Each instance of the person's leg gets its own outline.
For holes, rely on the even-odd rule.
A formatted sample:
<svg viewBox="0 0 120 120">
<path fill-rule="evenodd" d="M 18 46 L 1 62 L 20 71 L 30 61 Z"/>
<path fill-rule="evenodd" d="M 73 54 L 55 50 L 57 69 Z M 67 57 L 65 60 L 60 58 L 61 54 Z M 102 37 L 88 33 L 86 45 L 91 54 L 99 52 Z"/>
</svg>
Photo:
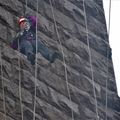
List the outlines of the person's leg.
<svg viewBox="0 0 120 120">
<path fill-rule="evenodd" d="M 32 63 L 30 64 L 35 64 L 35 56 L 33 52 L 33 48 L 30 42 L 28 41 L 23 41 L 20 45 L 20 49 L 21 53 L 22 53 L 27 56 L 27 59 Z"/>
<path fill-rule="evenodd" d="M 39 41 L 38 40 L 37 46 L 38 44 L 38 52 L 40 52 L 42 56 L 52 63 L 54 62 L 57 57 L 57 53 L 49 49 L 48 48 L 48 47 L 44 45 L 44 44 Z M 32 41 L 32 46 L 33 44 L 34 48 L 37 48 L 35 47 L 36 45 L 36 41 Z M 34 50 L 35 53 L 35 49 Z"/>
</svg>

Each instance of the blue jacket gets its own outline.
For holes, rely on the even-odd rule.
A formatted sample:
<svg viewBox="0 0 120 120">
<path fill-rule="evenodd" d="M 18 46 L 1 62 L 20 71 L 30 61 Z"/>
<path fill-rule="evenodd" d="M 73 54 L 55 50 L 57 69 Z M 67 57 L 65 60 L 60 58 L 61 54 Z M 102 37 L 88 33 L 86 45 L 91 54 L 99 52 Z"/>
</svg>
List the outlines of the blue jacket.
<svg viewBox="0 0 120 120">
<path fill-rule="evenodd" d="M 27 40 L 28 41 L 36 40 L 36 36 L 35 29 L 30 28 L 28 31 L 24 30 L 24 32 L 22 32 L 20 31 L 13 40 L 12 44 L 11 45 L 12 48 L 16 50 L 18 49 L 18 41 L 20 46 L 20 43 Z"/>
</svg>

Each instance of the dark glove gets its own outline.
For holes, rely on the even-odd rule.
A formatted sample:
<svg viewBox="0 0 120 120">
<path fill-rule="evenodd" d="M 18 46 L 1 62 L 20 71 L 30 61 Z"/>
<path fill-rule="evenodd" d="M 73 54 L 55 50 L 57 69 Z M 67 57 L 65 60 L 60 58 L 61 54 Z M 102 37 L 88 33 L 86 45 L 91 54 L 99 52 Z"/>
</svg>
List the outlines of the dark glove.
<svg viewBox="0 0 120 120">
<path fill-rule="evenodd" d="M 23 32 L 20 32 L 18 33 L 17 34 L 13 39 L 13 41 L 10 46 L 14 49 L 17 50 L 18 46 L 18 42 L 21 42 L 19 41 L 20 39 L 20 38 L 23 34 Z"/>
</svg>

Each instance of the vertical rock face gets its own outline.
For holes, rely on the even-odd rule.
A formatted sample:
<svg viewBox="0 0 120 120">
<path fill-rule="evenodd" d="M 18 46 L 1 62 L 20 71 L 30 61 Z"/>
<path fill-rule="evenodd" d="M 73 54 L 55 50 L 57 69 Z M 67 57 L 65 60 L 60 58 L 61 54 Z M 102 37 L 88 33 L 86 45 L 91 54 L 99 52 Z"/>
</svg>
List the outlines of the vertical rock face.
<svg viewBox="0 0 120 120">
<path fill-rule="evenodd" d="M 106 28 L 106 26 L 102 0 L 85 0 L 85 6 L 87 22 L 87 26 L 85 23 L 85 13 L 83 5 L 83 0 L 52 0 L 54 17 L 56 18 L 57 28 L 65 57 L 66 67 L 62 61 L 57 59 L 52 65 L 39 54 L 38 54 L 37 77 L 35 78 L 35 66 L 32 66 L 26 58 L 27 57 L 14 50 L 10 47 L 10 43 L 15 35 L 19 28 L 17 24 L 17 17 L 24 15 L 25 12 L 29 15 L 36 15 L 36 0 L 28 0 L 27 10 L 25 11 L 25 1 L 23 0 L 0 0 L 0 60 L 1 64 L 0 77 L 0 120 L 22 120 L 22 114 L 23 116 L 23 120 L 33 120 L 34 113 L 35 89 L 35 79 L 37 80 L 36 86 L 36 108 L 35 112 L 36 120 L 98 120 L 98 115 L 100 120 L 120 120 L 120 100 L 117 95 L 116 83 L 114 74 L 112 60 L 110 56 L 110 48 Z M 38 35 L 49 48 L 59 52 L 62 54 L 61 46 L 59 42 L 57 34 L 53 17 L 52 11 L 49 0 L 39 0 L 38 7 L 39 5 L 39 11 L 38 18 L 39 16 Z M 107 63 L 107 50 L 109 54 Z M 88 29 L 87 33 L 86 25 Z M 88 45 L 87 37 L 89 41 Z M 19 59 L 20 61 L 20 67 L 19 64 Z"/>
</svg>

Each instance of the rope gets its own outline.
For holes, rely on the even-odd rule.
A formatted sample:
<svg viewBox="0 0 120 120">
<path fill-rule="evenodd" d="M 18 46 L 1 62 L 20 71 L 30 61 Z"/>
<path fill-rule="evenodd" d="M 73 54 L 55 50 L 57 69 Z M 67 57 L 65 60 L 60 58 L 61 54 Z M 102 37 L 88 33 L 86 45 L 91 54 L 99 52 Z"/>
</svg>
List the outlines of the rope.
<svg viewBox="0 0 120 120">
<path fill-rule="evenodd" d="M 20 104 L 21 116 L 22 118 L 21 119 L 23 120 L 24 116 L 23 115 L 23 109 L 22 100 L 22 96 L 21 83 L 21 67 L 20 60 L 20 56 L 18 56 L 18 61 L 19 73 L 18 72 L 19 76 L 18 75 L 19 83 L 19 96 Z M 25 0 L 25 8 L 24 17 L 26 15 L 27 7 L 27 0 Z M 18 42 L 18 51 L 20 54 L 20 48 L 19 39 Z"/>
<path fill-rule="evenodd" d="M 23 112 L 22 97 L 22 93 L 21 86 L 21 67 L 20 60 L 20 56 L 18 56 L 18 60 L 19 74 L 18 78 L 19 80 L 19 94 L 20 104 L 21 116 L 22 118 L 21 119 L 23 120 L 24 117 Z M 26 0 L 25 1 L 25 8 L 24 17 L 26 15 L 27 7 L 27 5 L 28 1 Z M 18 51 L 20 54 L 20 48 L 19 39 L 18 42 Z"/>
<path fill-rule="evenodd" d="M 22 118 L 21 119 L 23 120 L 24 117 L 23 112 L 22 97 L 22 93 L 21 86 L 21 67 L 20 60 L 20 56 L 18 56 L 18 61 L 19 73 L 18 72 L 19 76 L 18 75 L 19 83 L 19 94 L 20 104 L 21 116 Z M 29 1 L 25 0 L 25 11 L 24 15 L 26 15 L 27 7 L 27 2 Z M 18 42 L 18 51 L 20 54 L 20 48 L 19 39 Z"/>
<path fill-rule="evenodd" d="M 107 89 L 108 83 L 108 73 L 109 75 L 108 70 L 108 51 L 109 53 L 108 49 L 108 45 L 107 47 L 107 71 L 106 84 L 106 117 L 105 115 L 106 120 L 107 120 L 107 115 L 108 101 L 108 96 L 107 98 L 108 94 L 108 90 L 107 92 L 108 87 Z M 111 0 L 110 0 L 109 5 L 109 16 L 108 29 L 108 41 L 109 39 L 110 34 L 110 30 L 111 16 Z"/>
<path fill-rule="evenodd" d="M 60 44 L 63 57 L 63 61 L 65 70 L 65 76 L 67 88 L 69 99 L 71 103 L 72 103 L 70 91 L 69 86 L 68 80 L 67 69 L 65 59 L 65 57 L 62 45 L 60 38 L 59 31 L 58 33 L 57 25 L 54 13 L 53 4 L 52 6 L 52 1 L 50 0 L 49 1 L 50 4 L 53 17 L 55 28 L 59 42 Z M 71 110 L 72 120 L 74 120 L 74 114 L 72 108 Z M 55 0 L 53 0 L 53 1 L 54 1 Z"/>
<path fill-rule="evenodd" d="M 21 111 L 21 115 L 22 119 L 23 120 L 23 109 L 22 100 L 22 96 L 21 92 L 22 94 L 21 87 L 21 69 L 20 60 L 20 56 L 18 56 L 18 60 L 19 74 L 18 78 L 19 80 L 19 93 L 20 105 L 21 109 L 20 107 Z M 18 50 L 20 53 L 20 48 L 19 41 L 18 39 Z"/>
<path fill-rule="evenodd" d="M 89 41 L 88 29 L 87 22 L 86 10 L 85 5 L 85 1 L 83 0 L 83 4 L 84 14 L 85 23 L 86 27 L 87 41 L 88 46 L 89 56 L 90 60 L 89 58 L 91 70 L 92 77 L 91 80 L 92 78 L 93 89 L 95 101 L 96 112 L 97 118 L 99 120 L 98 110 L 97 106 L 98 108 L 97 103 L 97 101 L 95 87 L 94 79 L 93 70 L 92 61 L 90 48 Z"/>
<path fill-rule="evenodd" d="M 37 27 L 38 21 L 38 0 L 37 0 L 37 4 L 36 15 L 36 53 L 35 66 L 35 88 L 34 101 L 34 108 L 33 112 L 34 110 L 33 114 L 34 112 L 33 116 L 33 120 L 35 120 L 36 108 L 36 95 L 37 81 L 37 58 L 38 44 L 38 34 L 37 36 L 38 32 L 38 25 Z"/>
<path fill-rule="evenodd" d="M 107 89 L 108 83 L 108 46 L 107 48 L 107 71 L 106 75 L 107 73 L 106 82 L 106 104 L 105 102 L 106 106 L 105 110 L 106 108 L 105 112 L 106 110 L 105 116 L 106 120 L 107 120 L 107 109 L 108 105 L 107 107 L 108 103 L 108 97 L 107 99 L 108 93 Z"/>
<path fill-rule="evenodd" d="M 27 13 L 27 10 L 28 0 L 25 0 L 25 8 L 24 17 Z"/>
<path fill-rule="evenodd" d="M 3 107 L 5 120 L 6 120 L 7 116 L 6 118 L 6 107 L 5 100 L 5 96 L 4 83 L 3 76 L 3 72 L 2 65 L 3 67 L 2 60 L 2 52 L 0 52 L 0 56 L 1 64 L 1 77 L 2 83 L 3 95 Z M 0 47 L 2 47 L 2 42 L 1 45 Z M 2 51 L 1 49 L 0 51 Z"/>
</svg>

